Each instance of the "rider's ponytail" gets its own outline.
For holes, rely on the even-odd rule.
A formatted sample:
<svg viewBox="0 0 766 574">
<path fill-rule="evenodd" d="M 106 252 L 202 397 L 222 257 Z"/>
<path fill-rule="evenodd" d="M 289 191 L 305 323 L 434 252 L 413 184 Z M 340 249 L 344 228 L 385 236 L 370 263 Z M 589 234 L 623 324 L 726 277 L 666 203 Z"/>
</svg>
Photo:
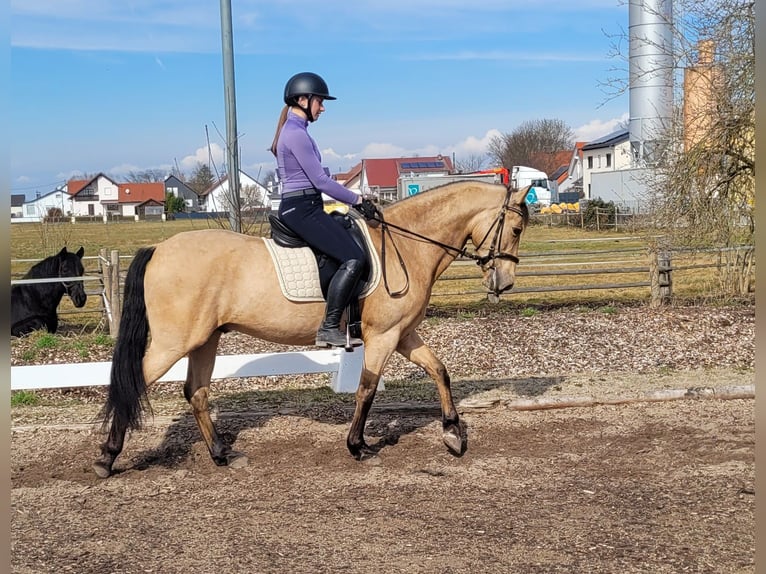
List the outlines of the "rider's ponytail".
<svg viewBox="0 0 766 574">
<path fill-rule="evenodd" d="M 278 140 L 282 127 L 286 121 L 288 112 L 289 106 L 285 105 L 283 108 L 279 118 L 275 133 L 272 144 L 270 150 L 275 157 L 277 156 L 277 144 Z"/>
</svg>

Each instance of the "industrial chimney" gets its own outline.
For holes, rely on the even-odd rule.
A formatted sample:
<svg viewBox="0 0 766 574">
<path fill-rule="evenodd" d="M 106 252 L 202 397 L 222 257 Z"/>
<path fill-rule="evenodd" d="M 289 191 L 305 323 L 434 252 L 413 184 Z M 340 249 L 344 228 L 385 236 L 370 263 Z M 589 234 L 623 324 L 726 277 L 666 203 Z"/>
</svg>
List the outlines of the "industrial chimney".
<svg viewBox="0 0 766 574">
<path fill-rule="evenodd" d="M 635 166 L 639 167 L 654 164 L 657 144 L 664 130 L 670 126 L 673 102 L 673 75 L 674 69 L 672 23 L 672 0 L 629 0 L 629 137 Z"/>
</svg>

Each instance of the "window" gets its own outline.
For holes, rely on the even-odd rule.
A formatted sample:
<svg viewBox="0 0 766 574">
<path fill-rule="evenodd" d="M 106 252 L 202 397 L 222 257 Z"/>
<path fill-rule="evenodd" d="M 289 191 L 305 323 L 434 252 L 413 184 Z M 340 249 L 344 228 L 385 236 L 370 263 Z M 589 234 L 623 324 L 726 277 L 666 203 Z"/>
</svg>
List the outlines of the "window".
<svg viewBox="0 0 766 574">
<path fill-rule="evenodd" d="M 611 153 L 607 153 L 606 156 L 606 168 L 611 167 Z"/>
<path fill-rule="evenodd" d="M 593 169 L 593 156 L 588 156 L 588 169 Z"/>
</svg>

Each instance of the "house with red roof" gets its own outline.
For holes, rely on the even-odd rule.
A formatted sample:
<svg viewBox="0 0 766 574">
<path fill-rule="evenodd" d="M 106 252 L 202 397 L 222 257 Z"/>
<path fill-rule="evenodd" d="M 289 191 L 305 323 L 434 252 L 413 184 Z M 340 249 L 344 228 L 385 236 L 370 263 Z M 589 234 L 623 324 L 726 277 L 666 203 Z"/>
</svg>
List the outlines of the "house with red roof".
<svg viewBox="0 0 766 574">
<path fill-rule="evenodd" d="M 445 156 L 439 155 L 430 157 L 371 158 L 364 159 L 347 172 L 342 174 L 336 174 L 335 178 L 341 183 L 350 189 L 366 196 L 375 196 L 379 202 L 392 202 L 407 196 L 400 187 L 400 178 L 408 176 L 421 175 L 449 175 L 455 172 L 451 159 Z"/>
<path fill-rule="evenodd" d="M 572 151 L 566 173 L 566 177 L 558 179 L 557 190 L 559 197 L 563 194 L 572 194 L 572 197 L 576 193 L 579 198 L 584 197 L 583 192 L 583 148 L 588 142 L 583 141 L 575 142 L 575 146 Z"/>
<path fill-rule="evenodd" d="M 142 216 L 151 211 L 162 213 L 164 211 L 165 187 L 164 182 L 142 183 L 119 183 L 102 173 L 89 179 L 68 181 L 66 187 L 71 203 L 71 216 L 94 216 L 99 217 L 118 216 L 129 217 Z"/>
</svg>

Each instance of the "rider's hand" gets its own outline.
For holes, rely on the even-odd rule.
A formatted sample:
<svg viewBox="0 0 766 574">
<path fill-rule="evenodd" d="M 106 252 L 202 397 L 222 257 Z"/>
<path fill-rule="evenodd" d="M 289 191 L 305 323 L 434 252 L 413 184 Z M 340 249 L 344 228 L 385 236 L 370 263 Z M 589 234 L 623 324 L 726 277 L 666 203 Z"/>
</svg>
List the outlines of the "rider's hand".
<svg viewBox="0 0 766 574">
<path fill-rule="evenodd" d="M 360 212 L 366 220 L 375 220 L 378 213 L 378 210 L 374 203 L 369 199 L 364 199 L 353 206 L 356 210 Z"/>
</svg>

